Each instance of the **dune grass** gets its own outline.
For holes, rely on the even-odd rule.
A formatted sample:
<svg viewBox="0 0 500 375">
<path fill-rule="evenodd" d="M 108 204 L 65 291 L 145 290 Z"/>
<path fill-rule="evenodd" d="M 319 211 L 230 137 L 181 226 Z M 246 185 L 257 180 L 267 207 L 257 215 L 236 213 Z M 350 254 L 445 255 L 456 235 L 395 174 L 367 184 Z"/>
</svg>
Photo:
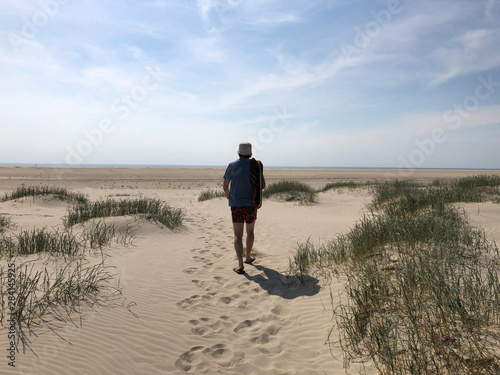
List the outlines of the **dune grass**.
<svg viewBox="0 0 500 375">
<path fill-rule="evenodd" d="M 12 316 L 15 321 L 16 345 L 22 346 L 23 352 L 27 349 L 32 350 L 30 336 L 36 335 L 35 330 L 43 325 L 53 331 L 62 322 L 72 321 L 76 317 L 82 319 L 81 308 L 103 302 L 120 293 L 119 289 L 111 286 L 111 282 L 115 277 L 112 267 L 106 264 L 107 257 L 102 248 L 114 241 L 121 245 L 129 245 L 133 239 L 129 232 L 122 233 L 99 217 L 86 221 L 75 232 L 74 227 L 56 228 L 35 228 L 11 234 L 0 233 L 0 259 L 6 260 L 0 268 L 0 323 L 6 325 L 5 320 L 11 317 L 11 309 L 7 309 L 9 298 L 15 297 L 15 307 L 12 311 Z M 21 187 L 12 193 L 4 195 L 2 200 L 53 195 L 73 204 L 73 207 L 87 207 L 91 204 L 84 195 L 53 187 Z M 171 223 L 169 213 L 164 212 L 166 205 L 162 202 L 149 201 L 145 203 L 134 202 L 128 210 L 118 205 L 124 211 L 138 213 L 145 212 L 154 215 L 156 220 Z M 8 281 L 6 264 L 15 266 L 15 290 L 13 295 L 7 288 Z M 0 223 L 3 228 L 11 224 L 5 215 L 0 216 L 5 219 Z M 100 253 L 100 263 L 95 256 Z M 148 210 L 142 208 L 149 203 Z M 110 213 L 116 214 L 116 209 Z"/>
<path fill-rule="evenodd" d="M 82 223 L 94 218 L 116 217 L 116 216 L 139 215 L 148 219 L 160 223 L 171 229 L 181 226 L 183 221 L 183 210 L 173 208 L 159 199 L 143 197 L 142 198 L 117 200 L 111 199 L 101 200 L 84 204 L 75 204 L 68 209 L 68 213 L 65 219 L 65 225 L 69 227 L 79 223 Z"/>
<path fill-rule="evenodd" d="M 17 253 L 16 255 L 30 255 L 40 253 L 46 253 L 52 255 L 59 255 L 73 257 L 80 254 L 84 246 L 79 239 L 78 236 L 67 230 L 60 230 L 50 231 L 44 227 L 42 228 L 36 228 L 32 230 L 22 230 L 19 234 L 15 234 Z"/>
<path fill-rule="evenodd" d="M 500 319 L 500 256 L 495 243 L 487 241 L 483 231 L 471 226 L 463 213 L 451 203 L 490 200 L 498 194 L 499 179 L 495 176 L 476 176 L 471 178 L 434 182 L 428 185 L 407 181 L 387 181 L 374 187 L 374 199 L 370 206 L 373 214 L 364 217 L 348 232 L 327 243 L 314 244 L 310 241 L 299 245 L 294 258 L 290 260 L 290 274 L 303 278 L 309 274 L 328 276 L 336 272 L 347 279 L 344 299 L 335 311 L 336 325 L 339 330 L 339 338 L 330 337 L 330 342 L 343 347 L 345 367 L 355 362 L 373 361 L 382 374 L 495 374 L 500 372 L 500 333 L 498 326 Z"/>
<path fill-rule="evenodd" d="M 387 211 L 387 207 L 400 206 L 405 212 L 415 211 L 422 207 L 431 206 L 435 207 L 457 202 L 482 202 L 486 200 L 498 199 L 500 196 L 500 176 L 492 175 L 480 175 L 450 180 L 437 180 L 428 185 L 408 180 L 393 180 L 387 181 L 374 185 L 373 190 L 374 199 L 372 203 L 371 207 L 377 209 L 383 206 Z M 391 200 L 395 200 L 394 205 L 389 204 Z"/>
<path fill-rule="evenodd" d="M 333 190 L 344 189 L 346 188 L 351 190 L 356 189 L 369 187 L 375 184 L 375 182 L 370 181 L 359 183 L 352 181 L 338 181 L 340 182 L 335 182 L 326 184 L 323 188 L 319 189 L 318 192 L 325 192 L 329 190 Z"/>
<path fill-rule="evenodd" d="M 33 262 L 23 262 L 18 259 L 11 259 L 12 263 L 16 264 L 15 293 L 15 309 L 10 314 L 10 309 L 4 309 L 7 305 L 7 290 L 0 287 L 0 300 L 2 307 L 0 318 L 1 322 L 12 317 L 16 323 L 16 335 L 18 348 L 33 350 L 30 337 L 36 334 L 34 330 L 44 325 L 52 330 L 64 322 L 73 322 L 75 312 L 81 320 L 81 309 L 85 306 L 90 307 L 109 300 L 120 291 L 110 285 L 115 276 L 112 267 L 106 265 L 104 260 L 97 264 L 91 264 L 82 258 L 78 258 L 60 265 L 45 266 L 37 271 Z M 6 285 L 6 269 L 2 266 L 0 270 L 0 285 Z"/>
<path fill-rule="evenodd" d="M 116 278 L 112 267 L 108 266 L 103 248 L 114 241 L 122 245 L 129 245 L 133 239 L 127 229 L 124 234 L 113 225 L 106 223 L 104 218 L 114 216 L 139 215 L 172 228 L 182 225 L 183 211 L 172 208 L 159 199 L 145 198 L 116 200 L 110 199 L 91 202 L 83 194 L 70 192 L 64 188 L 37 186 L 28 187 L 22 186 L 13 192 L 2 196 L 2 201 L 25 197 L 54 196 L 70 203 L 68 214 L 64 219 L 65 228 L 34 228 L 30 230 L 21 230 L 16 234 L 5 235 L 1 230 L 11 224 L 8 216 L 0 215 L 0 258 L 6 259 L 9 266 L 15 265 L 15 307 L 13 317 L 16 323 L 16 337 L 23 350 L 32 350 L 30 336 L 36 335 L 35 330 L 43 325 L 53 331 L 62 322 L 72 321 L 76 317 L 82 320 L 82 308 L 108 301 L 121 293 L 120 289 L 111 286 L 111 281 Z M 4 264 L 0 269 L 0 324 L 5 324 L 5 320 L 10 318 L 10 307 L 8 310 L 7 270 Z M 97 265 L 93 255 L 97 254 L 95 250 L 100 250 L 101 260 Z M 76 223 L 82 226 L 75 229 Z"/>
<path fill-rule="evenodd" d="M 280 196 L 287 201 L 297 201 L 308 204 L 318 203 L 317 202 L 318 193 L 322 193 L 330 190 L 349 189 L 351 190 L 356 189 L 369 187 L 377 183 L 376 182 L 370 181 L 359 183 L 352 181 L 343 181 L 328 183 L 323 188 L 315 189 L 309 185 L 299 181 L 283 180 L 276 183 L 270 184 L 263 192 L 263 198 L 268 198 L 275 195 Z"/>
<path fill-rule="evenodd" d="M 49 230 L 47 227 L 37 228 L 30 230 L 21 230 L 19 233 L 8 236 L 2 235 L 0 238 L 0 258 L 4 257 L 8 259 L 15 257 L 39 254 L 56 257 L 60 256 L 66 258 L 82 257 L 96 249 L 102 250 L 102 248 L 109 245 L 114 241 L 118 244 L 127 246 L 133 242 L 133 237 L 127 232 L 123 233 L 117 230 L 114 225 L 108 224 L 101 219 L 100 221 L 91 222 L 84 226 L 82 232 L 78 234 L 73 232 L 71 228 L 60 229 L 58 228 Z"/>
<path fill-rule="evenodd" d="M 346 189 L 354 189 L 365 188 L 373 185 L 375 182 L 370 182 L 357 183 L 353 181 L 343 181 L 326 184 L 322 189 L 315 189 L 305 183 L 299 181 L 283 180 L 268 185 L 263 191 L 263 198 L 265 199 L 274 196 L 278 196 L 287 201 L 296 201 L 307 204 L 317 203 L 317 194 L 331 190 Z M 199 202 L 221 197 L 225 197 L 225 193 L 219 189 L 205 189 L 199 194 L 198 199 Z"/>
<path fill-rule="evenodd" d="M 120 293 L 118 289 L 110 287 L 110 282 L 115 276 L 110 266 L 105 265 L 106 256 L 101 249 L 114 241 L 125 246 L 133 240 L 129 233 L 120 233 L 115 227 L 101 220 L 86 224 L 78 235 L 70 229 L 59 229 L 35 228 L 31 230 L 22 230 L 18 234 L 0 237 L 0 258 L 5 258 L 8 264 L 16 265 L 15 282 L 15 307 L 13 314 L 16 324 L 16 336 L 24 351 L 31 348 L 30 336 L 35 334 L 34 329 L 41 326 L 45 326 L 52 330 L 60 322 L 72 321 L 74 312 L 79 313 L 82 305 L 91 306 L 100 301 L 107 301 L 112 294 Z M 0 318 L 2 325 L 6 317 L 4 313 L 8 298 L 6 270 L 0 266 L 0 304 L 2 309 Z M 94 253 L 94 249 L 100 249 L 101 260 L 99 264 L 92 264 L 87 260 L 87 256 Z M 31 255 L 39 255 L 38 260 L 25 257 Z M 110 292 L 103 295 L 103 291 Z"/>
<path fill-rule="evenodd" d="M 225 197 L 225 193 L 223 190 L 217 189 L 205 189 L 200 193 L 198 197 L 198 201 L 200 202 L 217 198 Z"/>
<path fill-rule="evenodd" d="M 285 201 L 298 201 L 302 203 L 315 203 L 317 200 L 317 192 L 310 186 L 302 182 L 298 181 L 283 180 L 276 183 L 271 184 L 264 189 L 263 194 L 263 198 L 268 198 L 272 196 L 278 196 L 282 197 Z"/>
<path fill-rule="evenodd" d="M 133 243 L 134 239 L 132 234 L 126 229 L 123 233 L 117 230 L 114 225 L 106 223 L 104 219 L 91 221 L 85 225 L 81 236 L 84 243 L 91 249 L 101 249 L 113 242 L 122 245 L 127 246 Z"/>
<path fill-rule="evenodd" d="M 2 233 L 5 229 L 10 227 L 12 226 L 12 222 L 11 218 L 4 214 L 0 214 L 0 233 Z"/>
<path fill-rule="evenodd" d="M 44 196 L 53 195 L 58 198 L 69 202 L 80 203 L 87 203 L 88 199 L 85 194 L 72 192 L 65 188 L 54 186 L 30 186 L 21 185 L 17 189 L 10 193 L 6 193 L 0 200 L 1 201 L 5 202 L 5 201 L 17 199 L 25 197 L 31 197 L 35 198 L 37 197 Z"/>
</svg>

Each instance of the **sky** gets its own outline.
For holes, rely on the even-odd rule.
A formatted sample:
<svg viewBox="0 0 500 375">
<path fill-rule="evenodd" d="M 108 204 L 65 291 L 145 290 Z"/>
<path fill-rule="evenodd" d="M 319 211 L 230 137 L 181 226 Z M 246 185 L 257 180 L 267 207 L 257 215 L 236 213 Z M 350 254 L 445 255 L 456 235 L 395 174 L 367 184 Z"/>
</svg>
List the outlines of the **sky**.
<svg viewBox="0 0 500 375">
<path fill-rule="evenodd" d="M 314 167 L 395 168 L 408 172 L 416 168 L 467 168 L 500 169 L 500 0 L 135 0 L 0 0 L 0 163 L 33 163 L 74 166 L 92 164 L 225 165 L 236 158 L 239 141 L 251 141 L 254 154 L 265 166 Z"/>
</svg>

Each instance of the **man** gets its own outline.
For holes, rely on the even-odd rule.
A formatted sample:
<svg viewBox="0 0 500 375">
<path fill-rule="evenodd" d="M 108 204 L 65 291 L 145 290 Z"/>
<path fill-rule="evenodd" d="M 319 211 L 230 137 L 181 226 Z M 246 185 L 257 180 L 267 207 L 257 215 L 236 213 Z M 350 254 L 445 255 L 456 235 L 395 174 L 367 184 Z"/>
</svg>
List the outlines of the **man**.
<svg viewBox="0 0 500 375">
<path fill-rule="evenodd" d="M 234 234 L 234 245 L 238 261 L 238 267 L 233 270 L 239 274 L 244 274 L 244 263 L 251 264 L 255 259 L 251 257 L 252 246 L 253 248 L 255 221 L 257 218 L 257 208 L 254 203 L 252 186 L 250 180 L 250 167 L 252 152 L 252 147 L 250 143 L 246 142 L 240 143 L 238 151 L 239 159 L 229 164 L 224 175 L 223 188 L 231 208 Z M 243 237 L 245 226 L 246 222 L 246 250 L 244 255 L 243 241 Z M 265 189 L 265 180 L 262 178 L 262 188 Z"/>
</svg>

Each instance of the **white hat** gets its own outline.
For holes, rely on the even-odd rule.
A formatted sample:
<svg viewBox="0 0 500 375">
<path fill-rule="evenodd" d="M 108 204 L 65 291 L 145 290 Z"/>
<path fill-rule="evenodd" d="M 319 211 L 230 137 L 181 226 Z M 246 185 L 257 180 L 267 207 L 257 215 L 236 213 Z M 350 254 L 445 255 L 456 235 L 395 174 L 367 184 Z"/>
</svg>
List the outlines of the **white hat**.
<svg viewBox="0 0 500 375">
<path fill-rule="evenodd" d="M 239 144 L 238 154 L 244 156 L 251 156 L 252 154 L 252 145 L 249 143 L 247 142 L 243 142 Z"/>
</svg>

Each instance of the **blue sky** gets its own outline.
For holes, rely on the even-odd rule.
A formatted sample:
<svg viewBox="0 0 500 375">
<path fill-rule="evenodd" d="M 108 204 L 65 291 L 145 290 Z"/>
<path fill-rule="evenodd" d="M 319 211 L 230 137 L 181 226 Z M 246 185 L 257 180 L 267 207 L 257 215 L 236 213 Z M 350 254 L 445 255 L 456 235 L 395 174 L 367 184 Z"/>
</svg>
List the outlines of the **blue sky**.
<svg viewBox="0 0 500 375">
<path fill-rule="evenodd" d="M 381 167 L 402 168 L 500 168 L 500 0 L 403 0 L 399 1 L 313 0 L 45 0 L 37 1 L 1 0 L 0 33 L 0 102 L 2 118 L 0 145 L 0 163 L 126 164 L 224 165 L 236 158 L 237 144 L 247 139 L 254 144 L 254 155 L 269 166 Z"/>
</svg>

